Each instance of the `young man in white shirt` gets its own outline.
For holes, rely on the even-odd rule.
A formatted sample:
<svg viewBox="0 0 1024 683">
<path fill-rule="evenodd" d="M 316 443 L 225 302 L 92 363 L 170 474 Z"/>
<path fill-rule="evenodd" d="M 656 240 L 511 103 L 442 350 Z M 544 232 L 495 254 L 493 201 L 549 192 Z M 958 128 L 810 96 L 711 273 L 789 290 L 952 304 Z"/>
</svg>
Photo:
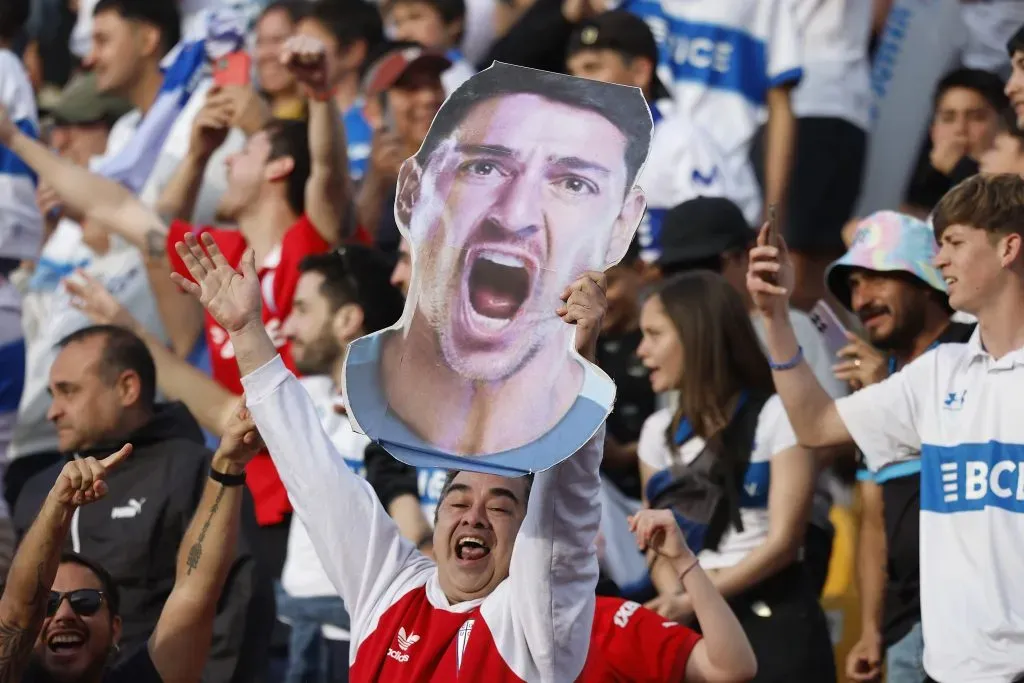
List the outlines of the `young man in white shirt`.
<svg viewBox="0 0 1024 683">
<path fill-rule="evenodd" d="M 763 318 L 775 383 L 800 442 L 809 448 L 856 443 L 873 470 L 895 461 L 901 453 L 916 451 L 921 453 L 921 576 L 922 622 L 925 644 L 924 669 L 936 682 L 1009 683 L 1024 673 L 1024 597 L 1016 577 L 1024 561 L 1024 475 L 1019 464 L 1024 454 L 1024 422 L 1021 418 L 1019 390 L 1024 370 L 1024 180 L 1017 175 L 971 177 L 949 192 L 936 207 L 933 224 L 940 246 L 935 262 L 947 284 L 950 307 L 978 317 L 978 328 L 967 344 L 945 344 L 923 355 L 886 380 L 834 402 L 821 387 L 804 359 L 788 318 L 788 298 L 793 285 L 793 269 L 783 242 L 770 246 L 768 230 L 763 230 L 751 255 L 746 285 Z"/>
</svg>

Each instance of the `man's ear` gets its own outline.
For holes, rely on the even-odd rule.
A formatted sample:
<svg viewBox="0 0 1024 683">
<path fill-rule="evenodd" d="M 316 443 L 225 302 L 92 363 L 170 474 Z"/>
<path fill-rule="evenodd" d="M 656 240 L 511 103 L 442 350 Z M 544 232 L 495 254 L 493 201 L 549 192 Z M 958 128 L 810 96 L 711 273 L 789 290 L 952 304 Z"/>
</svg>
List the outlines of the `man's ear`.
<svg viewBox="0 0 1024 683">
<path fill-rule="evenodd" d="M 282 156 L 267 163 L 265 170 L 265 179 L 271 182 L 275 182 L 283 180 L 291 174 L 295 167 L 294 159 L 290 156 Z"/>
<path fill-rule="evenodd" d="M 450 44 L 455 45 L 459 44 L 462 40 L 460 38 L 464 30 L 464 18 L 458 18 L 445 25 L 445 32 L 448 38 Z"/>
<path fill-rule="evenodd" d="M 398 175 L 396 199 L 396 216 L 400 225 L 408 229 L 410 224 L 412 212 L 420 197 L 422 177 L 422 172 L 414 156 L 403 162 Z"/>
<path fill-rule="evenodd" d="M 605 268 L 611 267 L 621 261 L 626 254 L 646 209 L 646 198 L 642 189 L 635 185 L 627 195 L 619 215 L 615 221 L 605 258 Z"/>
<path fill-rule="evenodd" d="M 125 407 L 129 407 L 135 405 L 139 401 L 141 394 L 141 379 L 138 373 L 133 370 L 124 370 L 118 378 L 116 386 L 121 404 Z"/>
<path fill-rule="evenodd" d="M 629 64 L 629 71 L 633 85 L 642 89 L 647 85 L 651 83 L 655 68 L 655 64 L 648 59 L 643 57 L 634 57 Z"/>
<path fill-rule="evenodd" d="M 362 308 L 354 303 L 347 303 L 339 308 L 335 313 L 331 322 L 332 333 L 337 341 L 344 345 L 363 336 L 364 314 Z"/>
<path fill-rule="evenodd" d="M 136 22 L 136 37 L 142 54 L 147 56 L 154 55 L 159 55 L 161 48 L 162 37 L 159 29 L 153 25 Z"/>
<path fill-rule="evenodd" d="M 1018 266 L 1022 265 L 1020 261 L 1022 254 L 1022 237 L 1016 233 L 1010 233 L 1001 240 L 1000 252 L 1000 258 L 1001 262 L 1004 267 L 1011 267 L 1016 264 Z"/>
</svg>

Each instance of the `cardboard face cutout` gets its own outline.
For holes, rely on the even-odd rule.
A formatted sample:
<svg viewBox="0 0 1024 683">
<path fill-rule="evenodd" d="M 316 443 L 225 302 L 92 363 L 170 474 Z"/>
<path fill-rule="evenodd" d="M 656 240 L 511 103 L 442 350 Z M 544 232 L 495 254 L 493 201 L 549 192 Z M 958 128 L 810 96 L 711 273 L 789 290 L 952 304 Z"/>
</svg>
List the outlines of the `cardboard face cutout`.
<svg viewBox="0 0 1024 683">
<path fill-rule="evenodd" d="M 351 343 L 344 371 L 344 391 L 355 427 L 408 465 L 470 470 L 512 477 L 546 469 L 572 455 L 591 438 L 612 409 L 616 386 L 604 372 L 578 355 L 574 348 L 574 328 L 556 315 L 563 291 L 586 271 L 602 271 L 618 263 L 626 253 L 645 208 L 644 194 L 634 183 L 647 157 L 653 124 L 641 90 L 497 63 L 465 82 L 441 107 L 419 152 L 403 164 L 399 176 L 394 214 L 412 255 L 413 275 L 403 315 L 395 326 Z"/>
</svg>

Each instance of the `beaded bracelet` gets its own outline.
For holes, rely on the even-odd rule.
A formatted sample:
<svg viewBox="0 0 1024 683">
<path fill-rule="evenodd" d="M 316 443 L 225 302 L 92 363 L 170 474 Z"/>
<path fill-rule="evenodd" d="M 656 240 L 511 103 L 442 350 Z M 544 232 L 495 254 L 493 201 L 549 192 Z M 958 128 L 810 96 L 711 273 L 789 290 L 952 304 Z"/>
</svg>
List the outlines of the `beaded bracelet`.
<svg viewBox="0 0 1024 683">
<path fill-rule="evenodd" d="M 769 365 L 772 371 L 786 371 L 794 368 L 802 362 L 804 358 L 804 354 L 802 346 L 798 346 L 798 349 L 793 358 L 786 362 L 782 363 L 776 363 L 769 358 Z"/>
</svg>

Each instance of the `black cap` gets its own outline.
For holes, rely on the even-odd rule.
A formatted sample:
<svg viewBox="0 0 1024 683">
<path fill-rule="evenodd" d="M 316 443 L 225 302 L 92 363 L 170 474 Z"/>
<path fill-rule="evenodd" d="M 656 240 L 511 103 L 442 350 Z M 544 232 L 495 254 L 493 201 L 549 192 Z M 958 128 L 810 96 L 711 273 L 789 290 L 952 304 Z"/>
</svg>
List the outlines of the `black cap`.
<svg viewBox="0 0 1024 683">
<path fill-rule="evenodd" d="M 612 10 L 580 22 L 570 38 L 567 51 L 567 58 L 585 50 L 612 50 L 633 58 L 638 57 L 648 59 L 653 65 L 651 89 L 652 100 L 656 100 L 670 97 L 670 93 L 658 77 L 656 72 L 659 61 L 659 50 L 651 30 L 645 21 L 629 11 L 621 10 Z"/>
<path fill-rule="evenodd" d="M 667 211 L 661 225 L 661 255 L 657 263 L 663 270 L 684 264 L 704 262 L 731 250 L 748 246 L 756 237 L 756 232 L 750 227 L 738 206 L 727 198 L 701 196 L 683 203 Z"/>
</svg>

